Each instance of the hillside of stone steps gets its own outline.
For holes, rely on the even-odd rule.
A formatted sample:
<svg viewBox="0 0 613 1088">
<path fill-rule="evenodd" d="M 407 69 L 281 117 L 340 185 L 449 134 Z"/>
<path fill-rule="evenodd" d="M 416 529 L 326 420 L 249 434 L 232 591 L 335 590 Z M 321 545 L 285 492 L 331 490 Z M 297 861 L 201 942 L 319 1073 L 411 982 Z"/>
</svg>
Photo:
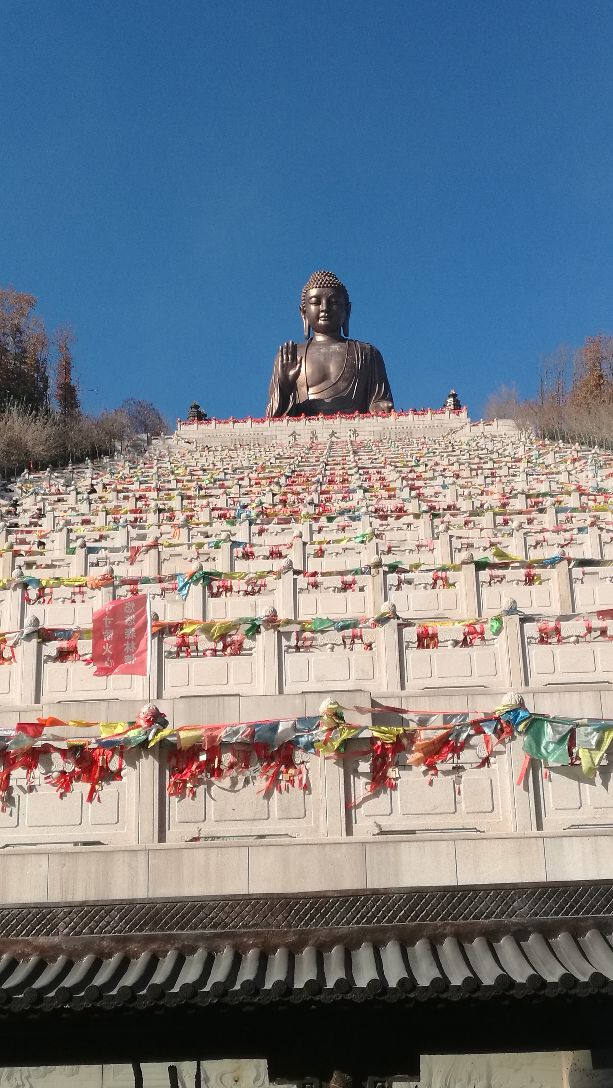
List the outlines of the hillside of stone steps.
<svg viewBox="0 0 613 1088">
<path fill-rule="evenodd" d="M 343 706 L 346 719 L 370 725 L 398 723 L 378 709 L 390 705 L 423 715 L 488 715 L 512 694 L 538 713 L 613 719 L 613 506 L 613 453 L 536 441 L 503 422 L 477 424 L 433 413 L 425 419 L 235 421 L 208 427 L 182 425 L 171 438 L 157 440 L 139 460 L 118 459 L 23 475 L 2 495 L 0 535 L 0 722 L 5 736 L 13 735 L 16 723 L 57 718 L 53 737 L 63 744 L 99 722 L 132 722 L 146 704 L 154 704 L 173 726 L 239 724 L 317 716 L 327 700 Z M 17 768 L 0 825 L 9 845 L 92 842 L 108 846 L 226 840 L 244 836 L 293 840 L 412 834 L 559 834 L 608 826 L 611 816 L 606 759 L 595 780 L 586 781 L 574 766 L 545 775 L 536 763 L 518 786 L 523 756 L 520 744 L 501 746 L 490 760 L 481 743 L 466 749 L 462 758 L 426 777 L 420 767 L 403 766 L 396 787 L 371 796 L 364 745 L 350 740 L 342 761 L 309 758 L 309 787 L 267 793 L 248 775 L 232 785 L 212 782 L 180 797 L 168 796 L 169 749 L 123 753 L 122 779 L 107 784 L 90 805 L 81 785 L 61 798 L 50 780 L 66 762 L 60 752 L 44 752 L 35 769 Z M 157 625 L 148 676 L 96 676 L 90 662 L 92 613 L 113 599 L 147 593 Z"/>
</svg>

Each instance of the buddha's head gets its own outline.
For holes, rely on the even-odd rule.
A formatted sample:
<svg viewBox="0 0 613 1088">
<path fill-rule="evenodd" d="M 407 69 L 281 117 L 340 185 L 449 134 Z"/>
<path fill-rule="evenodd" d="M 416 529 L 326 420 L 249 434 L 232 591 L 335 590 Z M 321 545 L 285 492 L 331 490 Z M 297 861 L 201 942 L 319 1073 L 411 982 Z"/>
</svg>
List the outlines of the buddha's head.
<svg viewBox="0 0 613 1088">
<path fill-rule="evenodd" d="M 300 312 L 302 317 L 305 338 L 309 338 L 310 330 L 336 338 L 341 335 L 348 336 L 351 305 L 347 289 L 334 273 L 324 270 L 313 272 L 303 289 L 301 296 Z"/>
</svg>

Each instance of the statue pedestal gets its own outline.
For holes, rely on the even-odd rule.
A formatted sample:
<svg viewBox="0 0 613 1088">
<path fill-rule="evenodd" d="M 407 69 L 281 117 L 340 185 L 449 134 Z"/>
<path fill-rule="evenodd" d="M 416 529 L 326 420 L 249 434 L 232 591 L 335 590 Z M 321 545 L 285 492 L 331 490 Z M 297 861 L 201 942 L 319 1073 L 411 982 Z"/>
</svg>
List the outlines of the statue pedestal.
<svg viewBox="0 0 613 1088">
<path fill-rule="evenodd" d="M 510 420 L 499 420 L 471 422 L 465 408 L 455 412 L 447 409 L 401 412 L 377 415 L 298 417 L 285 417 L 270 419 L 249 418 L 238 420 L 177 421 L 176 437 L 204 445 L 233 444 L 251 436 L 263 441 L 286 441 L 294 432 L 297 436 L 314 435 L 319 440 L 334 436 L 363 438 L 380 436 L 404 438 L 417 437 L 437 438 L 451 432 L 502 433 L 517 433 L 516 424 Z"/>
</svg>

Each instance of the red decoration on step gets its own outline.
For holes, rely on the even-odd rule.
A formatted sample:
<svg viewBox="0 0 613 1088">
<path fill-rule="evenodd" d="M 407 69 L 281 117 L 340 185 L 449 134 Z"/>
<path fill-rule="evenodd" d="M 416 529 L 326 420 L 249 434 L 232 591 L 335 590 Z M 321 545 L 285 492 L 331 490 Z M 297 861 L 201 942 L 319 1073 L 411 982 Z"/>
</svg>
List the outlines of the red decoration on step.
<svg viewBox="0 0 613 1088">
<path fill-rule="evenodd" d="M 439 641 L 438 628 L 425 625 L 419 625 L 416 630 L 417 644 L 417 648 L 428 649 L 434 649 L 439 647 Z"/>
<path fill-rule="evenodd" d="M 478 624 L 466 624 L 463 629 L 462 647 L 472 647 L 478 642 L 485 643 L 485 626 L 482 622 Z"/>
<path fill-rule="evenodd" d="M 558 619 L 552 622 L 544 620 L 538 622 L 537 628 L 538 632 L 538 640 L 539 644 L 550 644 L 551 642 L 562 643 L 561 623 Z"/>
</svg>

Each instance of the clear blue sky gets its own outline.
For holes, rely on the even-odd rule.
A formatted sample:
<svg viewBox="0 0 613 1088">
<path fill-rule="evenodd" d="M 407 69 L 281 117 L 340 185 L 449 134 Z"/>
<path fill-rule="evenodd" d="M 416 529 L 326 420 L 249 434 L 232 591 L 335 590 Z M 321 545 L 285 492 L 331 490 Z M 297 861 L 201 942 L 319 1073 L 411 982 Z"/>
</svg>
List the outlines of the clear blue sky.
<svg viewBox="0 0 613 1088">
<path fill-rule="evenodd" d="M 299 291 L 313 268 L 330 267 L 347 283 L 353 301 L 352 334 L 382 350 L 398 407 L 439 405 L 453 384 L 477 417 L 489 391 L 504 380 L 532 392 L 539 359 L 561 343 L 579 344 L 589 334 L 613 329 L 613 0 L 301 0 L 0 0 L 0 282 L 35 294 L 47 325 L 70 324 L 77 334 L 76 356 L 84 406 L 96 411 L 130 395 L 152 400 L 173 420 L 196 397 L 212 415 L 262 414 L 275 349 L 284 338 L 300 338 Z"/>
</svg>

